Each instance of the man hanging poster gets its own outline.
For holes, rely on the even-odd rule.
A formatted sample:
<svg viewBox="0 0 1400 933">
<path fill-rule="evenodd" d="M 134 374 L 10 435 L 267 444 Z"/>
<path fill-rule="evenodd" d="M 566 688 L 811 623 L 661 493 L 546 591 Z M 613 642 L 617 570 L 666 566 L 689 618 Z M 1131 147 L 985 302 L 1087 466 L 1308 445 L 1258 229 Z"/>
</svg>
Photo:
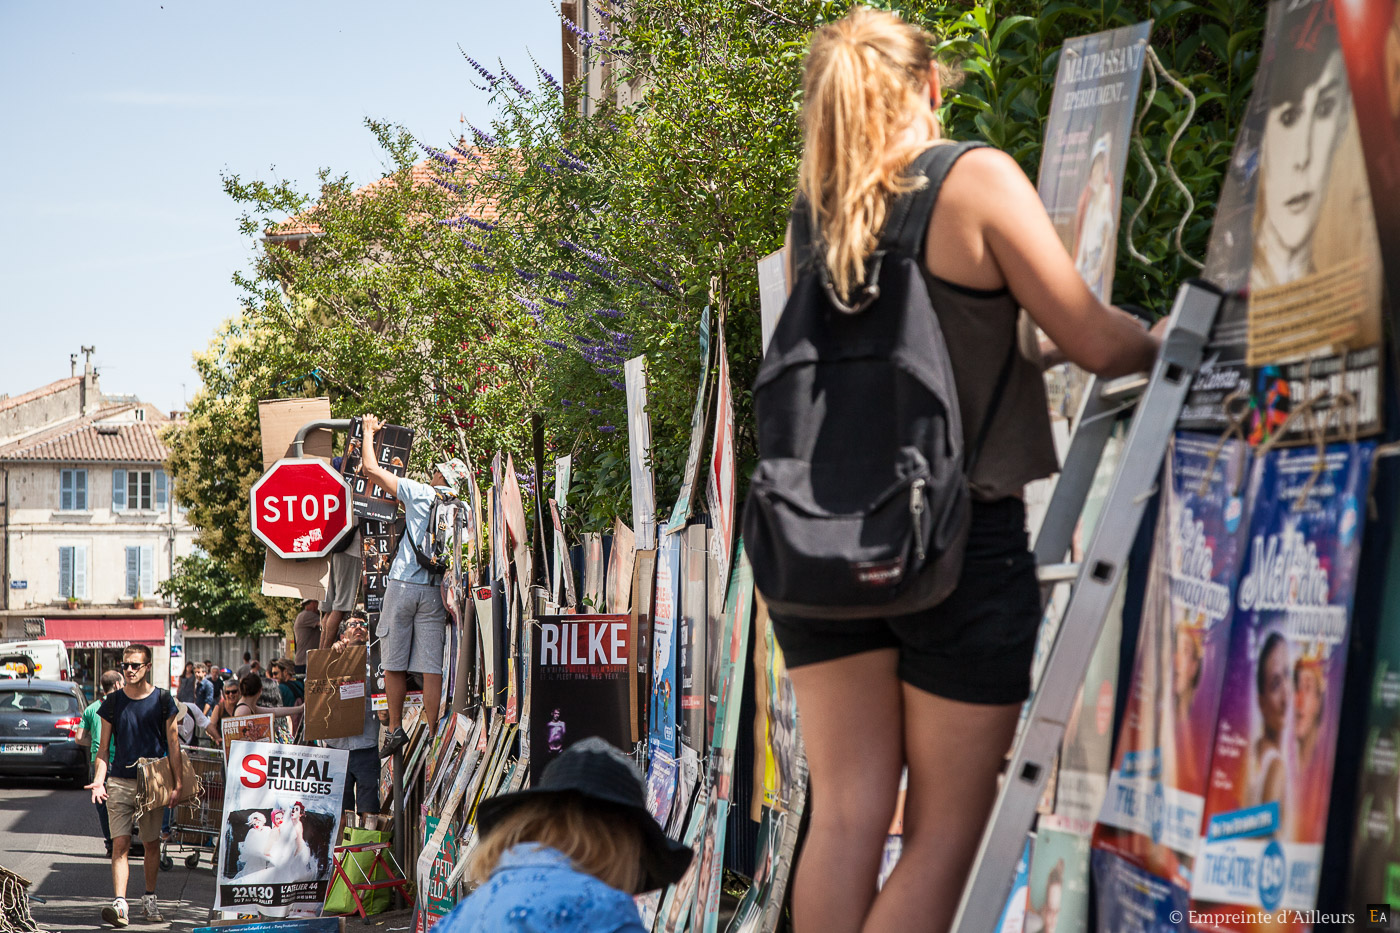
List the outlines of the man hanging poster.
<svg viewBox="0 0 1400 933">
<path fill-rule="evenodd" d="M 320 912 L 332 872 L 332 847 L 339 834 L 348 752 L 340 749 L 288 746 L 237 741 L 231 745 L 227 766 L 215 909 L 275 917 Z"/>
<path fill-rule="evenodd" d="M 1241 441 L 1231 441 L 1218 448 L 1216 438 L 1181 432 L 1173 438 L 1163 482 L 1164 498 L 1158 521 L 1130 686 L 1107 791 L 1094 834 L 1094 848 L 1121 858 L 1160 878 L 1168 902 L 1184 902 L 1204 806 L 1211 744 L 1229 647 L 1234 589 L 1244 555 L 1248 519 L 1244 487 L 1249 451 Z M 1137 875 L 1094 857 L 1101 906 L 1123 897 L 1131 904 L 1141 901 Z"/>
<path fill-rule="evenodd" d="M 1319 421 L 1330 439 L 1380 431 L 1381 267 L 1371 197 L 1331 0 L 1294 0 L 1285 4 L 1275 36 L 1269 91 L 1270 106 L 1260 150 L 1247 324 L 1246 361 L 1251 369 L 1252 397 L 1247 429 L 1255 444 L 1282 432 L 1283 441 L 1301 442 L 1311 439 L 1312 419 L 1298 416 L 1329 402 L 1334 408 Z"/>
<path fill-rule="evenodd" d="M 653 612 L 649 748 L 653 754 L 658 749 L 677 757 L 677 723 L 678 683 L 677 679 L 680 558 L 680 534 L 665 534 L 660 536 L 656 560 L 656 579 Z"/>
<path fill-rule="evenodd" d="M 1248 491 L 1252 505 L 1248 549 L 1234 599 L 1235 613 L 1207 791 L 1201 844 L 1193 867 L 1191 893 L 1193 907 L 1225 905 L 1246 910 L 1310 910 L 1315 906 L 1321 867 L 1361 534 L 1374 443 L 1336 444 L 1320 452 L 1310 448 L 1271 451 L 1255 462 Z M 1299 930 L 1311 926 L 1291 918 L 1277 928 Z M 1253 930 L 1257 924 L 1241 923 L 1234 929 Z"/>
<path fill-rule="evenodd" d="M 624 362 L 628 426 L 629 455 L 632 497 L 632 518 L 637 548 L 648 549 L 655 547 L 657 516 L 651 458 L 651 430 L 647 399 L 647 373 L 645 356 L 638 356 Z"/>
<path fill-rule="evenodd" d="M 530 672 L 531 716 L 529 742 L 532 771 L 540 772 L 568 746 L 584 738 L 598 736 L 629 753 L 632 748 L 630 677 L 629 618 L 625 615 L 560 615 L 539 617 L 538 624 L 530 625 L 534 663 Z"/>
</svg>

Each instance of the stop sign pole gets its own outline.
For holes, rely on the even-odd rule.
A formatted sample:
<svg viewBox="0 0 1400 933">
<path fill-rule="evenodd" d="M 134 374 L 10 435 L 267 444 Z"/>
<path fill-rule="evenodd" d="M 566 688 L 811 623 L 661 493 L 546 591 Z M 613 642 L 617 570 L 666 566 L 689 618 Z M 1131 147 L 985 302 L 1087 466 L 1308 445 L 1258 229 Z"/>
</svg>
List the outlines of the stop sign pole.
<svg viewBox="0 0 1400 933">
<path fill-rule="evenodd" d="M 251 524 L 253 533 L 283 559 L 302 559 L 326 556 L 352 528 L 350 488 L 341 475 L 319 458 L 292 458 L 278 459 L 250 490 Z"/>
</svg>

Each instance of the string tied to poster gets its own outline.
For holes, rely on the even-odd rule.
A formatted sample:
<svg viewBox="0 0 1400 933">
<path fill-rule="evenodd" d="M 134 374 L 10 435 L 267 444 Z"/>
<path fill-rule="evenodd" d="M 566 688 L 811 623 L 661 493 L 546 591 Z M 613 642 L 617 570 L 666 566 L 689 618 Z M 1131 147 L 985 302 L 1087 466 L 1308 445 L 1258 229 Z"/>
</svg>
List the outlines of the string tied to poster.
<svg viewBox="0 0 1400 933">
<path fill-rule="evenodd" d="M 1222 409 L 1227 421 L 1227 428 L 1214 446 L 1209 456 L 1197 491 L 1198 495 L 1204 497 L 1208 492 L 1210 478 L 1214 475 L 1215 467 L 1225 446 L 1232 439 L 1246 444 L 1245 426 L 1251 407 L 1248 389 L 1237 388 L 1222 400 Z M 1242 461 L 1237 468 L 1236 475 L 1231 483 L 1232 494 L 1238 495 L 1244 484 L 1245 474 Z"/>
<path fill-rule="evenodd" d="M 1197 110 L 1197 99 L 1188 87 L 1169 72 L 1162 63 L 1154 48 L 1149 44 L 1146 49 L 1147 59 L 1151 66 L 1146 71 L 1150 83 L 1146 100 L 1140 109 L 1134 126 L 1133 147 L 1148 173 L 1149 183 L 1129 221 L 1125 238 L 1126 249 L 1133 258 L 1146 265 L 1154 265 L 1153 261 L 1139 251 L 1133 242 L 1133 230 L 1156 190 L 1159 180 L 1159 176 L 1146 150 L 1142 129 L 1143 123 L 1158 91 L 1158 75 L 1184 97 L 1187 103 L 1187 114 L 1169 140 L 1163 158 L 1165 171 L 1171 183 L 1185 199 L 1186 207 L 1174 231 L 1172 239 L 1177 252 L 1185 261 L 1199 270 L 1204 270 L 1204 264 L 1188 254 L 1183 245 L 1184 230 L 1195 210 L 1195 201 L 1189 189 L 1176 172 L 1173 165 L 1173 155 L 1175 147 L 1194 118 Z"/>
</svg>

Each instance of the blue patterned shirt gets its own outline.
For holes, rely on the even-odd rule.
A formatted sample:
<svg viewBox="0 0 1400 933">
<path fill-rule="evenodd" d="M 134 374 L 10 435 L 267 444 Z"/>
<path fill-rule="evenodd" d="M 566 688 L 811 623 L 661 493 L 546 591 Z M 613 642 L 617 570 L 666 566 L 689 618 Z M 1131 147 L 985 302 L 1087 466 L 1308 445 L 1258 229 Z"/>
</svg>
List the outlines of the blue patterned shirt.
<svg viewBox="0 0 1400 933">
<path fill-rule="evenodd" d="M 490 878 L 434 927 L 440 933 L 491 933 L 498 931 L 524 933 L 645 933 L 633 897 L 575 869 L 566 855 L 554 849 L 531 843 L 518 845 L 503 853 Z"/>
</svg>

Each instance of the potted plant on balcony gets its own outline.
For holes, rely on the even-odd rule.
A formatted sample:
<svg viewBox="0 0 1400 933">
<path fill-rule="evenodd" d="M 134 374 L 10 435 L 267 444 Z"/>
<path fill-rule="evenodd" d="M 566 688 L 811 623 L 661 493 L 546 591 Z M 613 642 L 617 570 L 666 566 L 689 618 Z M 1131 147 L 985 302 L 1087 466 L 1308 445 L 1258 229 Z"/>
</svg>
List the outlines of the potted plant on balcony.
<svg viewBox="0 0 1400 933">
<path fill-rule="evenodd" d="M 79 601 L 76 596 L 71 595 L 67 597 L 67 609 L 72 610 L 77 609 L 79 605 Z"/>
<path fill-rule="evenodd" d="M 143 594 L 138 590 L 133 600 L 133 609 L 140 610 L 144 608 L 145 602 Z"/>
</svg>

